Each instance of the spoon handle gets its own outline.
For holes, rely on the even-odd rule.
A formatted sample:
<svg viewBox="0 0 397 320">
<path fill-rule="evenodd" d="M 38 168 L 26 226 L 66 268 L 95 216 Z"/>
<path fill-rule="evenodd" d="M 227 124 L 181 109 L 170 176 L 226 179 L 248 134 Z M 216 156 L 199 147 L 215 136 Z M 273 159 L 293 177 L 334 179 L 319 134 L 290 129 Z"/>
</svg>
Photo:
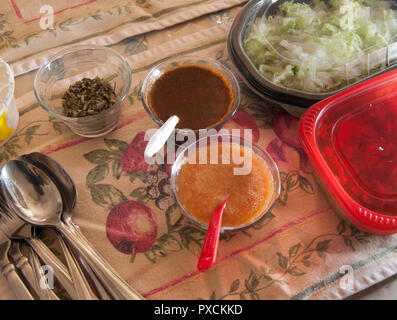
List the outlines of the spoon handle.
<svg viewBox="0 0 397 320">
<path fill-rule="evenodd" d="M 101 280 L 105 288 L 106 288 L 115 300 L 140 300 L 144 299 L 141 295 L 129 286 L 116 272 L 97 252 L 89 243 L 87 239 L 82 240 L 83 235 L 77 235 L 75 231 L 71 229 L 61 221 L 56 226 L 56 227 L 70 244 L 75 247 L 82 257 Z"/>
<path fill-rule="evenodd" d="M 179 121 L 178 117 L 174 115 L 169 118 L 154 134 L 150 139 L 145 149 L 144 154 L 145 158 L 150 158 L 154 156 L 164 145 L 168 139 L 175 128 Z"/>
<path fill-rule="evenodd" d="M 225 200 L 222 205 L 213 212 L 211 218 L 203 245 L 199 261 L 197 266 L 198 270 L 203 271 L 208 269 L 215 263 L 218 248 L 220 233 L 222 219 L 222 215 L 226 205 L 227 200 Z"/>
<path fill-rule="evenodd" d="M 40 297 L 41 300 L 59 300 L 58 296 L 51 289 L 46 286 L 43 289 L 40 285 L 40 279 L 41 275 L 40 270 L 41 267 L 40 262 L 38 257 L 31 247 L 29 247 L 29 260 L 31 265 L 32 271 L 33 282 L 35 283 L 34 287 L 37 288 L 37 292 Z"/>
<path fill-rule="evenodd" d="M 40 287 L 36 286 L 34 273 L 32 268 L 29 263 L 28 259 L 23 255 L 22 254 L 19 247 L 20 243 L 14 240 L 11 244 L 11 248 L 8 253 L 9 257 L 13 259 L 15 267 L 20 270 L 20 271 L 26 280 L 29 284 L 36 292 L 40 297 L 41 292 Z"/>
<path fill-rule="evenodd" d="M 28 243 L 41 259 L 43 260 L 45 264 L 50 266 L 53 268 L 55 276 L 59 281 L 68 293 L 73 300 L 78 299 L 78 295 L 77 295 L 75 287 L 68 271 L 66 267 L 52 252 L 41 240 L 34 238 L 29 238 L 31 239 L 26 239 Z"/>
<path fill-rule="evenodd" d="M 87 264 L 86 262 L 80 255 L 76 254 L 76 257 L 87 274 L 89 279 L 91 280 L 94 287 L 97 293 L 101 300 L 111 300 L 111 298 L 101 282 L 98 278 L 97 276 Z M 83 235 L 83 234 L 80 229 L 76 224 L 74 224 L 70 217 L 71 216 L 64 216 L 64 223 L 72 230 L 76 233 L 76 236 L 80 236 L 81 241 L 85 241 L 87 240 Z"/>
<path fill-rule="evenodd" d="M 79 300 L 99 300 L 92 291 L 86 279 L 83 275 L 83 273 L 78 264 L 75 258 L 72 254 L 70 249 L 61 236 L 60 235 L 58 239 L 60 244 L 67 262 L 73 281 L 75 285 Z"/>
<path fill-rule="evenodd" d="M 4 275 L 13 291 L 18 300 L 34 300 L 34 299 L 21 279 L 18 275 L 16 271 L 14 265 L 10 264 L 9 262 L 6 266 L 2 266 L 2 268 L 1 273 Z"/>
<path fill-rule="evenodd" d="M 14 241 L 11 246 L 11 250 L 9 252 L 9 256 L 13 258 L 15 266 L 20 270 L 22 274 L 29 284 L 35 291 L 41 300 L 49 300 L 49 295 L 54 296 L 55 294 L 50 290 L 45 290 L 40 287 L 38 279 L 40 278 L 40 273 L 35 273 L 33 268 L 29 261 L 21 252 L 19 248 L 19 242 Z M 33 251 L 30 247 L 30 253 Z"/>
</svg>

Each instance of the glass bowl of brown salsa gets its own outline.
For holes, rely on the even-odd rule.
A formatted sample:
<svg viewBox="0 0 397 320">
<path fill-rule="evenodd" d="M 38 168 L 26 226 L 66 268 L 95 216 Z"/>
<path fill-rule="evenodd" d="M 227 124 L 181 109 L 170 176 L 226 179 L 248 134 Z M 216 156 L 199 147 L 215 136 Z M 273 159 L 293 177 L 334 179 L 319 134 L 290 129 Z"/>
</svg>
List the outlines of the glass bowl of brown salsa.
<svg viewBox="0 0 397 320">
<path fill-rule="evenodd" d="M 225 122 L 231 118 L 238 107 L 240 102 L 240 89 L 237 79 L 229 69 L 214 59 L 198 56 L 184 56 L 167 59 L 157 65 L 149 72 L 142 85 L 141 96 L 144 107 L 152 119 L 160 126 L 171 116 L 177 115 L 180 119 L 176 130 L 190 129 L 196 131 L 203 129 L 220 129 Z"/>
</svg>

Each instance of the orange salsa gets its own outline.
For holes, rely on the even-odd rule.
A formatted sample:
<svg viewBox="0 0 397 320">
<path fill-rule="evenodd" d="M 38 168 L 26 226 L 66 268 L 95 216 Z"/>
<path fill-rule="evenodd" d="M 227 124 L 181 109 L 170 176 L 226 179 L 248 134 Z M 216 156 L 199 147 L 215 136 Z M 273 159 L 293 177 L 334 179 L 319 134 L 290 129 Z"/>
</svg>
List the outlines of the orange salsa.
<svg viewBox="0 0 397 320">
<path fill-rule="evenodd" d="M 203 224 L 208 225 L 212 212 L 221 205 L 226 198 L 228 199 L 222 220 L 222 227 L 239 227 L 245 225 L 254 220 L 268 208 L 274 192 L 274 184 L 273 177 L 266 163 L 252 151 L 237 144 L 230 144 L 230 160 L 229 164 L 222 164 L 222 148 L 220 143 L 206 148 L 207 158 L 209 161 L 210 149 L 215 147 L 218 154 L 218 164 L 212 164 L 208 161 L 203 164 L 199 164 L 199 152 L 196 151 L 195 155 L 190 157 L 181 168 L 176 182 L 180 201 L 187 211 Z M 240 155 L 251 162 L 251 169 L 248 174 L 240 175 L 236 175 L 235 172 L 236 167 L 241 169 L 244 165 L 235 160 L 232 156 L 233 152 L 239 152 Z M 190 161 L 195 156 L 196 164 Z"/>
</svg>

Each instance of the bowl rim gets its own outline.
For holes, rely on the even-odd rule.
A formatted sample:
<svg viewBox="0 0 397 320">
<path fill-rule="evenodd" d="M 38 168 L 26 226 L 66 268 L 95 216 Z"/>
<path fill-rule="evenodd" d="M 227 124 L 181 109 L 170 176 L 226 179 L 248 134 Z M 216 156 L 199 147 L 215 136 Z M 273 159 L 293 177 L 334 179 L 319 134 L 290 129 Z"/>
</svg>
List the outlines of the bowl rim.
<svg viewBox="0 0 397 320">
<path fill-rule="evenodd" d="M 281 192 L 281 178 L 279 169 L 275 161 L 269 153 L 263 148 L 254 142 L 253 141 L 248 144 L 248 148 L 268 166 L 274 181 L 273 182 L 274 186 L 272 202 L 254 218 L 246 223 L 235 227 L 222 227 L 220 231 L 221 233 L 225 233 L 241 231 L 251 227 L 265 218 L 266 214 L 272 210 L 277 203 Z M 177 178 L 182 167 L 183 167 L 184 163 L 182 158 L 189 149 L 195 145 L 199 145 L 200 141 L 205 139 L 211 142 L 210 138 L 214 136 L 218 137 L 229 136 L 231 144 L 234 143 L 232 138 L 235 137 L 239 139 L 240 143 L 248 140 L 243 137 L 231 134 L 217 134 L 215 135 L 209 135 L 197 140 L 186 147 L 178 154 L 172 166 L 170 182 L 172 195 L 185 218 L 202 229 L 207 230 L 208 226 L 200 221 L 192 214 L 187 210 L 178 196 L 177 187 Z M 267 158 L 263 158 L 254 148 L 263 153 Z"/>
<path fill-rule="evenodd" d="M 62 120 L 67 121 L 79 121 L 83 119 L 93 119 L 99 116 L 103 116 L 103 114 L 111 111 L 124 101 L 131 87 L 132 81 L 132 74 L 130 66 L 125 58 L 119 53 L 113 49 L 108 47 L 96 45 L 77 45 L 65 49 L 58 52 L 49 57 L 40 67 L 35 76 L 34 80 L 33 89 L 36 99 L 41 107 L 51 115 Z M 46 106 L 43 102 L 38 94 L 37 85 L 39 78 L 47 67 L 49 65 L 55 60 L 60 58 L 70 53 L 81 51 L 82 50 L 100 50 L 107 51 L 120 59 L 125 66 L 127 71 L 127 80 L 126 84 L 125 89 L 120 98 L 110 107 L 98 113 L 93 115 L 89 115 L 82 117 L 68 117 L 62 114 L 55 112 L 51 109 Z"/>
<path fill-rule="evenodd" d="M 7 71 L 9 75 L 8 80 L 11 85 L 8 89 L 8 91 L 3 101 L 0 101 L 0 115 L 2 115 L 6 109 L 10 107 L 11 102 L 14 97 L 15 87 L 15 81 L 14 74 L 12 70 L 10 65 L 2 58 L 0 56 L 0 64 L 4 66 Z"/>
<path fill-rule="evenodd" d="M 231 82 L 223 77 L 230 87 L 236 87 L 235 97 L 235 101 L 230 111 L 224 119 L 206 128 L 202 128 L 194 130 L 187 128 L 176 128 L 175 131 L 182 134 L 182 135 L 189 134 L 193 131 L 197 134 L 202 130 L 208 130 L 222 127 L 226 122 L 232 118 L 240 105 L 241 101 L 241 91 L 239 83 L 235 74 L 227 67 L 215 59 L 209 57 L 198 55 L 183 55 L 181 56 L 171 57 L 163 59 L 160 62 L 153 66 L 146 76 L 142 84 L 140 92 L 140 97 L 144 108 L 150 117 L 160 128 L 164 123 L 163 121 L 158 119 L 153 113 L 147 103 L 145 98 L 145 94 L 148 90 L 148 84 L 153 73 L 161 67 L 173 62 L 179 62 L 190 59 L 195 60 L 202 60 L 209 63 L 208 69 L 211 69 L 211 65 L 216 65 L 221 71 L 221 75 L 227 74 L 231 81 Z M 171 70 L 178 68 L 176 65 L 175 67 L 170 69 Z M 192 66 L 198 64 L 192 63 Z"/>
</svg>

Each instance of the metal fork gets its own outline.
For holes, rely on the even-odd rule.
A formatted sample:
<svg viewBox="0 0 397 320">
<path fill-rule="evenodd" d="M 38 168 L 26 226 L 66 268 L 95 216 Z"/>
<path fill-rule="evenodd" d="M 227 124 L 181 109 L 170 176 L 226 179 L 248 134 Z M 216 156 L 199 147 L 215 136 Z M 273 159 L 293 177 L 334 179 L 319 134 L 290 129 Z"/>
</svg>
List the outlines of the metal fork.
<svg viewBox="0 0 397 320">
<path fill-rule="evenodd" d="M 0 189 L 0 192 L 0 215 L 0 228 L 9 238 L 18 240 L 22 239 L 26 241 L 42 259 L 44 263 L 50 266 L 54 269 L 54 273 L 57 278 L 71 297 L 73 299 L 79 299 L 70 275 L 66 267 L 51 251 L 40 239 L 34 238 L 34 227 L 21 219 L 13 213 L 7 208 L 6 203 L 1 201 L 2 193 Z"/>
<path fill-rule="evenodd" d="M 18 275 L 13 264 L 11 264 L 8 258 L 8 253 L 11 245 L 11 241 L 6 235 L 0 228 L 0 268 L 1 272 L 6 278 L 17 299 L 22 300 L 34 300 L 34 299 L 25 285 Z"/>
</svg>

